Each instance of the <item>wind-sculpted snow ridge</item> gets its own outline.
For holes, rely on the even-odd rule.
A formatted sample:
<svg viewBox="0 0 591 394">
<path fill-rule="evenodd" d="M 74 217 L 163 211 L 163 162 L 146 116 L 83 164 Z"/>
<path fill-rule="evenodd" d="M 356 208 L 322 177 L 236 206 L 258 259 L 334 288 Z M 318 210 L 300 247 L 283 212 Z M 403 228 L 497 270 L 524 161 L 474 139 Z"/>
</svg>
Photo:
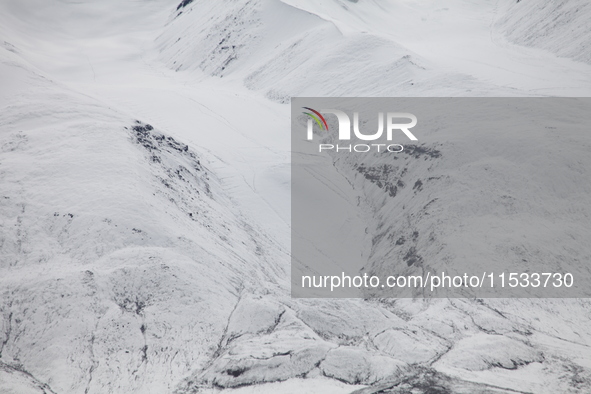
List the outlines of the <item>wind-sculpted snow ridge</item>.
<svg viewBox="0 0 591 394">
<path fill-rule="evenodd" d="M 268 99 L 286 104 L 292 96 L 345 96 L 349 95 L 374 96 L 408 95 L 413 96 L 430 94 L 441 95 L 476 95 L 480 94 L 515 95 L 512 90 L 494 86 L 457 72 L 437 70 L 435 65 L 386 36 L 361 29 L 346 30 L 343 25 L 278 0 L 212 1 L 197 0 L 188 5 L 181 14 L 175 13 L 157 42 L 161 53 L 160 57 L 168 67 L 178 71 L 199 69 L 211 76 L 237 79 L 250 89 L 262 92 Z"/>
<path fill-rule="evenodd" d="M 0 361 L 0 386 L 3 394 L 26 394 L 30 393 L 41 394 L 56 394 L 47 384 L 40 382 L 28 372 L 18 365 L 8 365 Z"/>
<path fill-rule="evenodd" d="M 591 44 L 589 38 L 591 34 L 591 2 L 584 0 L 542 0 L 536 1 L 502 0 L 500 4 L 495 27 L 499 33 L 504 34 L 511 41 L 521 45 L 537 47 L 551 51 L 560 56 L 568 57 L 591 65 Z"/>
</svg>

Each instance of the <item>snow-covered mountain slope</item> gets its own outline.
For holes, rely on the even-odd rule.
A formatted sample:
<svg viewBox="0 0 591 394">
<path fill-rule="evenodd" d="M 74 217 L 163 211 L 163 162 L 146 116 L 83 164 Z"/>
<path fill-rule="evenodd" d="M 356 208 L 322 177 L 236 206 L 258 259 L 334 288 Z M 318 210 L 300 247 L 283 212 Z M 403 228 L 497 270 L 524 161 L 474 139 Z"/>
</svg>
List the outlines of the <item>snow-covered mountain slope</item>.
<svg viewBox="0 0 591 394">
<path fill-rule="evenodd" d="M 531 46 L 545 49 L 564 57 L 572 58 L 591 65 L 591 45 L 589 39 L 591 32 L 591 24 L 588 17 L 591 13 L 591 3 L 584 0 L 563 0 L 523 1 L 505 0 L 500 3 L 495 28 L 513 42 L 525 46 Z"/>
<path fill-rule="evenodd" d="M 204 364 L 224 330 L 228 315 L 240 297 L 239 289 L 264 286 L 271 293 L 286 269 L 287 253 L 238 213 L 204 158 L 181 142 L 68 89 L 55 84 L 25 69 L 26 78 L 37 82 L 13 87 L 10 103 L 2 108 L 2 316 L 2 360 L 10 365 L 19 365 L 60 392 L 69 391 L 123 392 L 144 391 L 147 385 L 153 393 L 171 390 L 176 381 L 198 364 Z M 3 75 L 16 74 L 12 68 L 27 66 L 3 63 Z M 52 363 L 51 371 L 43 366 L 46 359 Z"/>
<path fill-rule="evenodd" d="M 456 0 L 445 3 L 409 1 L 367 2 L 290 0 L 256 0 L 241 2 L 225 1 L 214 3 L 196 0 L 176 12 L 157 41 L 162 51 L 162 59 L 170 67 L 177 70 L 200 69 L 211 75 L 240 79 L 249 89 L 262 90 L 269 99 L 284 102 L 291 96 L 457 96 L 508 96 L 537 94 L 586 96 L 590 85 L 589 67 L 536 49 L 511 44 L 505 37 L 508 26 L 498 27 L 495 22 L 501 12 L 496 1 L 482 2 Z M 586 22 L 574 20 L 573 23 L 585 30 Z M 568 32 L 555 32 L 553 36 L 564 37 Z M 531 18 L 528 22 L 537 27 L 536 19 Z M 540 13 L 542 21 L 547 16 Z"/>
<path fill-rule="evenodd" d="M 0 7 L 0 393 L 80 393 L 255 392 L 413 392 L 424 393 L 589 392 L 591 379 L 589 302 L 582 300 L 296 300 L 289 298 L 289 108 L 286 104 L 292 95 L 354 95 L 471 96 L 590 95 L 590 67 L 543 50 L 509 44 L 495 25 L 502 3 L 453 0 L 443 8 L 438 1 L 205 1 L 122 1 L 4 0 Z M 570 160 L 579 177 L 585 178 L 584 146 L 578 146 Z M 426 192 L 454 198 L 450 184 L 424 185 Z M 484 167 L 475 164 L 464 175 L 476 183 Z M 441 171 L 454 163 L 444 154 L 436 164 Z M 558 41 L 566 32 L 554 31 Z"/>
<path fill-rule="evenodd" d="M 465 90 L 474 86 L 469 76 L 435 73 L 427 62 L 395 42 L 370 34 L 358 31 L 345 38 L 338 26 L 314 14 L 285 4 L 279 1 L 257 0 L 244 2 L 224 1 L 215 3 L 203 1 L 194 2 L 177 13 L 157 41 L 162 51 L 162 58 L 168 66 L 176 70 L 190 70 L 199 69 L 214 76 L 239 78 L 250 89 L 262 91 L 268 99 L 287 104 L 290 96 L 341 95 L 391 95 L 401 91 L 410 94 L 419 94 L 426 89 L 432 91 L 433 87 L 444 89 L 457 84 L 457 90 Z M 224 13 L 218 12 L 223 7 Z"/>
<path fill-rule="evenodd" d="M 366 200 L 373 219 L 368 226 L 371 237 L 371 256 L 364 270 L 386 277 L 390 275 L 421 275 L 425 272 L 451 271 L 481 273 L 495 271 L 552 272 L 568 269 L 579 279 L 571 296 L 590 297 L 586 283 L 591 271 L 586 263 L 591 257 L 591 249 L 585 240 L 591 239 L 591 229 L 588 224 L 591 189 L 588 171 L 591 166 L 587 153 L 591 150 L 591 135 L 587 132 L 591 121 L 591 99 L 530 99 L 527 105 L 520 99 L 443 99 L 426 101 L 400 100 L 395 102 L 402 107 L 408 106 L 421 120 L 420 143 L 407 145 L 402 153 L 395 155 L 380 154 L 348 155 L 331 151 L 334 163 Z M 486 114 L 503 114 L 503 120 L 488 121 Z M 328 143 L 337 144 L 336 137 L 328 134 Z M 529 290 L 523 290 L 521 296 L 536 297 Z M 481 297 L 496 295 L 492 292 L 477 295 Z M 523 113 L 528 113 L 530 119 L 522 120 Z M 402 263 L 393 267 L 393 260 Z"/>
</svg>

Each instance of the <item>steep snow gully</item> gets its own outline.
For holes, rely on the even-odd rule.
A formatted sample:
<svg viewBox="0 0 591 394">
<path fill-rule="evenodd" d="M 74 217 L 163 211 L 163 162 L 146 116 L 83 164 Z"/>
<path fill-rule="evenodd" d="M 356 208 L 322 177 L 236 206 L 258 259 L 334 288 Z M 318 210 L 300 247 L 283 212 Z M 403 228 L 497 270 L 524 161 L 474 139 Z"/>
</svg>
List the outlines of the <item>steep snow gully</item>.
<svg viewBox="0 0 591 394">
<path fill-rule="evenodd" d="M 590 96 L 591 90 L 591 4 L 586 0 L 182 0 L 81 0 L 2 0 L 0 12 L 0 393 L 287 393 L 591 393 L 591 302 L 586 299 L 536 299 L 338 300 L 290 298 L 290 98 L 296 96 L 486 96 L 491 97 Z M 568 176 L 546 191 L 568 202 L 555 209 L 531 211 L 530 215 L 557 215 L 569 253 L 585 264 L 591 257 L 588 246 L 591 203 L 589 134 L 560 139 L 561 148 L 571 153 L 563 165 Z M 452 185 L 465 180 L 459 175 L 452 181 L 423 186 L 454 201 Z M 507 200 L 487 199 L 491 212 L 507 208 Z M 426 234 L 421 230 L 402 235 L 420 246 Z M 362 189 L 364 180 L 337 168 L 332 176 L 354 179 Z M 474 164 L 468 177 L 474 183 L 486 168 Z M 432 158 L 433 165 L 454 165 L 447 154 Z M 402 206 L 415 192 L 391 196 Z M 528 247 L 517 245 L 506 253 L 528 253 Z M 464 231 L 485 231 L 475 223 Z M 569 180 L 577 182 L 577 190 L 568 190 Z M 445 222 L 432 224 L 445 233 Z M 527 205 L 515 199 L 513 209 Z"/>
</svg>

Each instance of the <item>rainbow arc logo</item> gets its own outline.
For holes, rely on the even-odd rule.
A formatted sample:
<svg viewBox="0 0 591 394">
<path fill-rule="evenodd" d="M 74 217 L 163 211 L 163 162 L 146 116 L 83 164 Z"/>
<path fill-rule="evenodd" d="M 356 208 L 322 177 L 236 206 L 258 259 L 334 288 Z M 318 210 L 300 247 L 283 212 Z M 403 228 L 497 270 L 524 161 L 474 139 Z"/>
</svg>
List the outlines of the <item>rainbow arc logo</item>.
<svg viewBox="0 0 591 394">
<path fill-rule="evenodd" d="M 328 125 L 325 119 L 321 113 L 311 108 L 307 107 L 303 107 L 303 108 L 312 112 L 314 113 L 306 112 L 302 112 L 305 114 L 309 116 L 313 119 L 315 120 L 318 125 L 322 130 L 327 130 L 328 132 L 329 128 Z"/>
</svg>

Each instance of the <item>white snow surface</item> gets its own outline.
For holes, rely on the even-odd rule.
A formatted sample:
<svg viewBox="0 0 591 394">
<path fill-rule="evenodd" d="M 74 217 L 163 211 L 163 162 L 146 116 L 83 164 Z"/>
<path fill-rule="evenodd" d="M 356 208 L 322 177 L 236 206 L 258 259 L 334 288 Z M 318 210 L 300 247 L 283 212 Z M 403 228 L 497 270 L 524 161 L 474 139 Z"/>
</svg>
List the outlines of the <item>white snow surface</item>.
<svg viewBox="0 0 591 394">
<path fill-rule="evenodd" d="M 590 96 L 591 90 L 589 7 L 585 0 L 538 1 L 480 0 L 234 0 L 173 2 L 166 0 L 2 0 L 0 12 L 0 393 L 190 393 L 194 392 L 451 393 L 591 393 L 591 303 L 586 299 L 387 300 L 383 301 L 291 299 L 289 290 L 290 208 L 290 96 Z M 545 185 L 557 201 L 564 197 L 571 208 L 528 211 L 528 222 L 533 228 L 553 214 L 570 237 L 567 253 L 573 253 L 589 234 L 589 136 L 571 136 L 560 141 L 572 153 L 565 164 L 580 193 L 576 197 L 558 189 L 563 185 Z M 447 162 L 444 155 L 439 168 L 462 165 L 451 182 L 438 184 L 438 192 L 453 201 L 453 184 L 478 181 L 489 164 L 469 156 Z M 461 254 L 460 235 L 440 224 L 439 232 L 449 235 L 448 251 Z M 541 248 L 551 234 L 541 232 L 525 246 Z M 499 232 L 511 224 L 502 215 L 490 216 Z M 476 219 L 463 228 L 464 233 L 485 232 Z M 505 209 L 507 203 L 490 197 L 486 207 Z"/>
</svg>

